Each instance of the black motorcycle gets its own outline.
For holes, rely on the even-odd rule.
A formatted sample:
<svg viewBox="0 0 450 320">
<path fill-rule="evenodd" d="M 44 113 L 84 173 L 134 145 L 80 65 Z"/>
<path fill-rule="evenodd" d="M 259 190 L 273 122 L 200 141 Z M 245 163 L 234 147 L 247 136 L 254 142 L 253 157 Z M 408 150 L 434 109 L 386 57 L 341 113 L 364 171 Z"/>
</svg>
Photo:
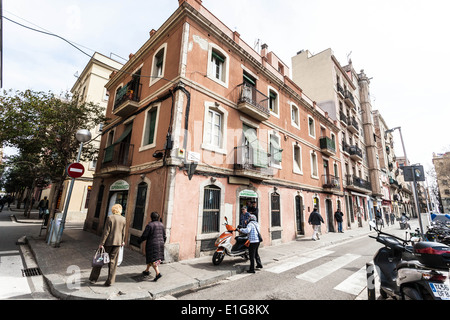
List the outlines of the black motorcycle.
<svg viewBox="0 0 450 320">
<path fill-rule="evenodd" d="M 434 242 L 425 242 L 421 241 L 411 245 L 411 241 L 400 238 L 380 231 L 372 221 L 371 225 L 377 232 L 377 236 L 368 236 L 375 239 L 384 245 L 374 256 L 374 262 L 380 281 L 380 293 L 383 298 L 391 297 L 395 299 L 410 300 L 450 300 L 450 287 L 446 282 L 447 278 L 446 274 L 450 265 L 450 247 L 440 243 Z"/>
</svg>

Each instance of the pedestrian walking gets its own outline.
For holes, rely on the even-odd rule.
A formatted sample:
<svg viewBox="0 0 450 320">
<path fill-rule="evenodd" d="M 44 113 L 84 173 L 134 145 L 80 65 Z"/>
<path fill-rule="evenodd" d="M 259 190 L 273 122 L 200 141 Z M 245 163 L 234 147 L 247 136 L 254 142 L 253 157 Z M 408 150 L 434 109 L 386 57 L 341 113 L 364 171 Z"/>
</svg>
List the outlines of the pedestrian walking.
<svg viewBox="0 0 450 320">
<path fill-rule="evenodd" d="M 155 277 L 153 281 L 157 281 L 162 276 L 159 270 L 159 265 L 164 259 L 164 244 L 166 240 L 166 235 L 164 226 L 159 220 L 159 214 L 156 212 L 151 212 L 151 221 L 146 227 L 143 233 L 138 241 L 140 243 L 146 241 L 145 254 L 146 252 L 146 262 L 147 266 L 143 274 L 146 276 L 150 275 L 150 266 L 152 266 L 155 271 Z"/>
<path fill-rule="evenodd" d="M 318 213 L 317 208 L 318 207 L 314 207 L 314 209 L 310 214 L 309 218 L 308 219 L 308 223 L 313 226 L 314 230 L 312 237 L 312 240 L 316 241 L 316 236 L 318 241 L 319 240 L 320 240 L 319 234 L 319 230 L 321 223 L 324 223 L 324 221 L 320 214 Z"/>
<path fill-rule="evenodd" d="M 338 231 L 339 233 L 343 233 L 343 229 L 342 225 L 343 221 L 343 214 L 340 209 L 339 207 L 335 213 L 335 219 L 337 223 L 338 227 Z"/>
<path fill-rule="evenodd" d="M 249 245 L 250 264 L 250 268 L 246 271 L 249 273 L 255 273 L 255 260 L 257 269 L 263 268 L 260 257 L 258 251 L 260 243 L 262 239 L 260 235 L 260 228 L 255 215 L 250 214 L 249 221 L 246 228 L 239 228 L 238 231 L 249 235 L 250 247 Z"/>
<path fill-rule="evenodd" d="M 386 226 L 389 226 L 390 217 L 388 212 L 385 212 L 385 216 Z"/>
<path fill-rule="evenodd" d="M 39 213 L 39 219 L 43 219 L 42 218 L 44 214 L 48 214 L 49 200 L 48 201 L 47 196 L 46 196 L 42 199 L 41 199 L 38 205 Z"/>
<path fill-rule="evenodd" d="M 126 219 L 122 215 L 122 207 L 120 204 L 116 204 L 111 207 L 112 214 L 107 217 L 99 248 L 104 248 L 109 255 L 110 259 L 108 266 L 108 276 L 104 286 L 110 286 L 115 283 L 116 271 L 120 247 L 125 244 L 125 235 Z M 98 267 L 93 267 L 89 279 L 93 284 L 98 280 L 102 266 Z"/>
</svg>

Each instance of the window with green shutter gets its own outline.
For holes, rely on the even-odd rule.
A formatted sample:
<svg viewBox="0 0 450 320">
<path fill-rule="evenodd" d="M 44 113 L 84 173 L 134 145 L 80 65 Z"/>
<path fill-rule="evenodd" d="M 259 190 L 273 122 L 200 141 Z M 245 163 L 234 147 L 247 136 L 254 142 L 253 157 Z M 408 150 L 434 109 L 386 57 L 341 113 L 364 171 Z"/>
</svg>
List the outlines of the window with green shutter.
<svg viewBox="0 0 450 320">
<path fill-rule="evenodd" d="M 148 135 L 147 144 L 152 144 L 154 143 L 155 133 L 156 124 L 157 112 L 157 108 L 152 108 L 148 113 Z"/>
</svg>

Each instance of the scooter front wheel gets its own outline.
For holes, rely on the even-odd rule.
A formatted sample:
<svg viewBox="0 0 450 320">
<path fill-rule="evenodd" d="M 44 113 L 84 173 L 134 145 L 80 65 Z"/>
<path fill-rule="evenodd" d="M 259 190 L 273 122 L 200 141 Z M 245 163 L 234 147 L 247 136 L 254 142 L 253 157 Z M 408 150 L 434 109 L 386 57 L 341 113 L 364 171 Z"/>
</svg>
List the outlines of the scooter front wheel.
<svg viewBox="0 0 450 320">
<path fill-rule="evenodd" d="M 223 260 L 225 255 L 224 252 L 216 252 L 218 251 L 214 252 L 212 259 L 213 264 L 215 265 L 219 265 L 222 261 Z"/>
</svg>

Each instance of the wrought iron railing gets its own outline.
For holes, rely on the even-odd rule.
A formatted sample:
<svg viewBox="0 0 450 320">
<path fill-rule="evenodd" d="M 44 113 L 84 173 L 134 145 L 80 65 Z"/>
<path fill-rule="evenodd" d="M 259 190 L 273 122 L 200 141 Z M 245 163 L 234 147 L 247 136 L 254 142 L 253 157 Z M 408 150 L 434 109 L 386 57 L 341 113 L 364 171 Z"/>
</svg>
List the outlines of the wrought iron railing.
<svg viewBox="0 0 450 320">
<path fill-rule="evenodd" d="M 104 149 L 104 156 L 102 164 L 102 167 L 105 167 L 114 165 L 125 166 L 129 167 L 131 164 L 133 151 L 135 145 L 124 142 L 120 142 L 112 145 Z"/>
<path fill-rule="evenodd" d="M 269 110 L 268 105 L 269 98 L 254 87 L 244 82 L 238 86 L 238 104 L 244 102 L 248 103 L 254 107 L 259 111 L 267 115 L 271 115 Z"/>
<path fill-rule="evenodd" d="M 340 188 L 340 182 L 339 177 L 333 176 L 335 175 L 326 174 L 324 175 L 322 175 L 322 182 L 323 188 L 341 189 Z"/>
<path fill-rule="evenodd" d="M 368 190 L 371 190 L 371 186 L 370 182 L 363 179 L 354 175 L 349 174 L 347 175 L 346 176 L 346 182 L 347 186 L 353 186 L 361 188 Z"/>
</svg>

